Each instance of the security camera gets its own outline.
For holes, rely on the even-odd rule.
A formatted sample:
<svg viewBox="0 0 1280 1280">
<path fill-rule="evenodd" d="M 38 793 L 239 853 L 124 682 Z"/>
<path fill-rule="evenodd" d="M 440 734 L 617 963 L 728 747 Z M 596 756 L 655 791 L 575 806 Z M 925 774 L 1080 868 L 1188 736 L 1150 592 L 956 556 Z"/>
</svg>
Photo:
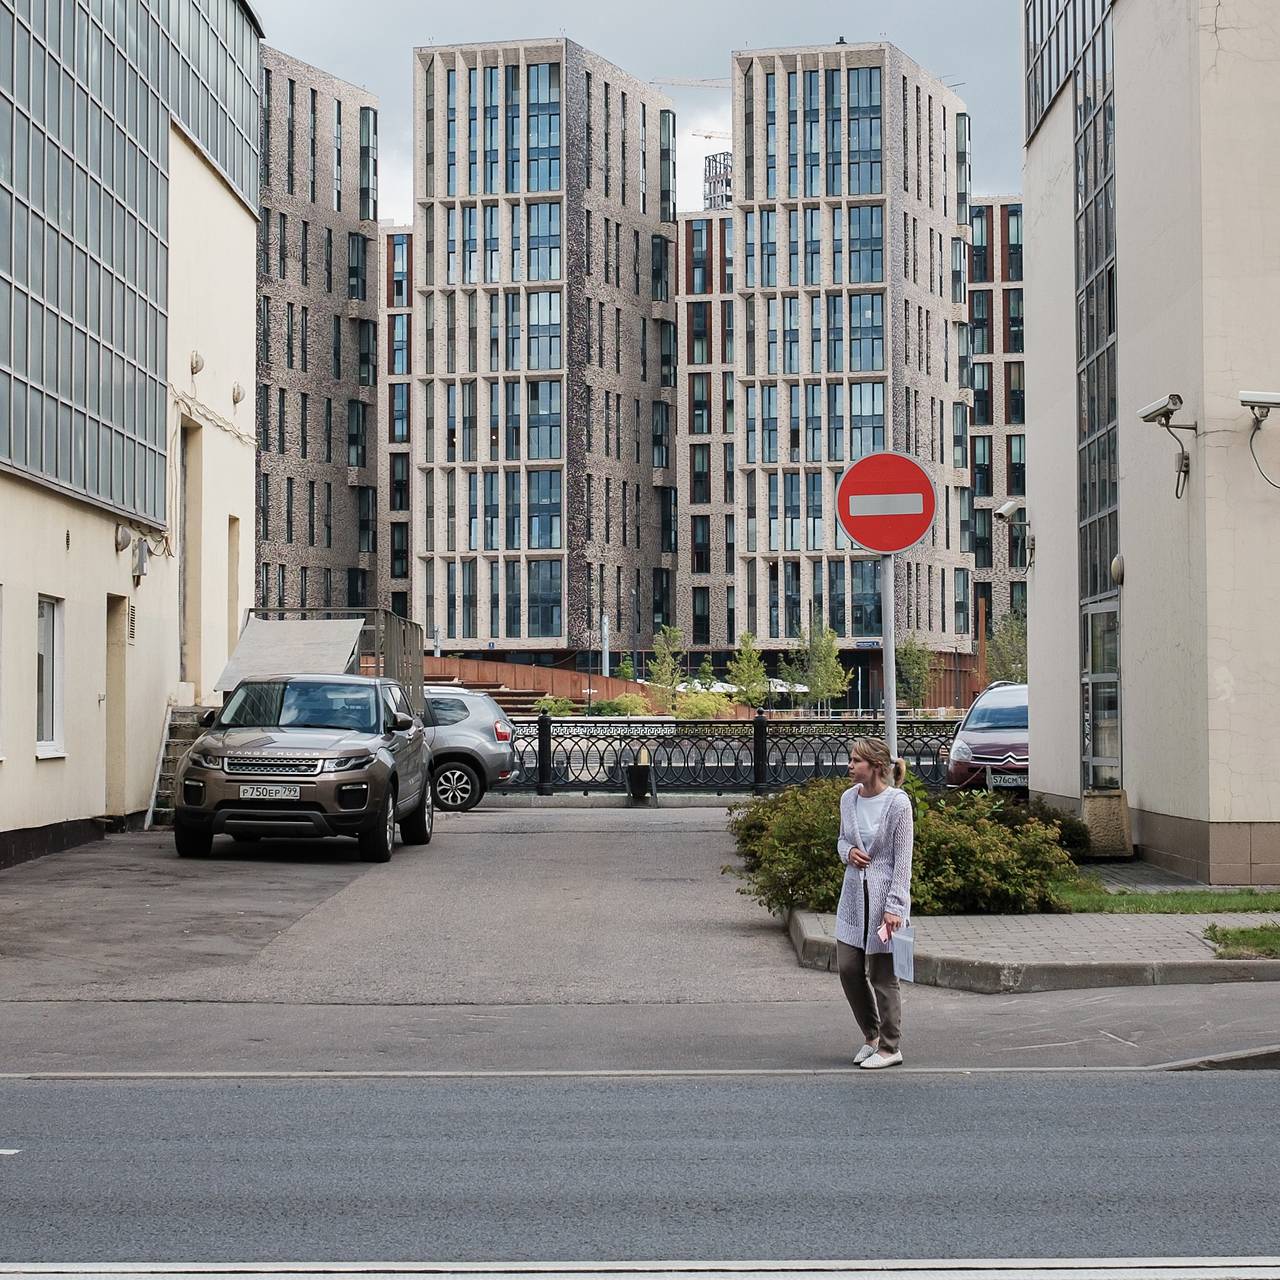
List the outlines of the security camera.
<svg viewBox="0 0 1280 1280">
<path fill-rule="evenodd" d="M 1280 393 L 1240 391 L 1239 398 L 1242 406 L 1252 411 L 1256 420 L 1260 421 L 1266 418 L 1272 409 L 1280 409 Z"/>
<path fill-rule="evenodd" d="M 1165 397 L 1139 410 L 1138 415 L 1141 420 L 1147 423 L 1159 423 L 1163 425 L 1182 407 L 1183 398 L 1175 393 L 1171 393 Z"/>
<path fill-rule="evenodd" d="M 1022 504 L 1018 499 L 1009 499 L 994 510 L 995 518 L 1001 521 L 1009 521 Z"/>
</svg>

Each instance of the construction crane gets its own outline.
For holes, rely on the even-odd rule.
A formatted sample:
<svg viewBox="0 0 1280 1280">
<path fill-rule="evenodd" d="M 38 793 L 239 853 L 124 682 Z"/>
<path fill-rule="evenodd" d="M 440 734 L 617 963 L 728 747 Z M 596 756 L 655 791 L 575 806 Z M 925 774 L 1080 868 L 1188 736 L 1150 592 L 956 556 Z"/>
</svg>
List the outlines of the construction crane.
<svg viewBox="0 0 1280 1280">
<path fill-rule="evenodd" d="M 691 136 L 699 137 L 718 140 L 732 140 L 732 134 L 726 131 L 710 130 L 690 130 Z"/>
<path fill-rule="evenodd" d="M 731 81 L 726 78 L 657 78 L 650 81 L 650 84 L 679 87 L 725 89 L 731 87 Z"/>
</svg>

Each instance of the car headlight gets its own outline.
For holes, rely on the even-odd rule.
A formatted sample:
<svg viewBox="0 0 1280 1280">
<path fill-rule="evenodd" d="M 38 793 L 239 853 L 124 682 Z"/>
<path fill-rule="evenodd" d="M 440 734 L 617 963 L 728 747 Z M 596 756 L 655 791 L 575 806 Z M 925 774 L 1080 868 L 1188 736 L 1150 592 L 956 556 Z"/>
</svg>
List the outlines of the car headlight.
<svg viewBox="0 0 1280 1280">
<path fill-rule="evenodd" d="M 374 763 L 375 756 L 367 754 L 355 755 L 324 759 L 321 772 L 342 772 L 360 770 L 368 767 Z"/>
<path fill-rule="evenodd" d="M 190 758 L 190 763 L 200 768 L 215 770 L 220 769 L 223 764 L 223 757 L 200 752 L 193 751 Z"/>
<path fill-rule="evenodd" d="M 973 758 L 973 751 L 963 739 L 957 737 L 950 746 L 949 759 L 954 762 L 963 763 L 971 762 Z"/>
</svg>

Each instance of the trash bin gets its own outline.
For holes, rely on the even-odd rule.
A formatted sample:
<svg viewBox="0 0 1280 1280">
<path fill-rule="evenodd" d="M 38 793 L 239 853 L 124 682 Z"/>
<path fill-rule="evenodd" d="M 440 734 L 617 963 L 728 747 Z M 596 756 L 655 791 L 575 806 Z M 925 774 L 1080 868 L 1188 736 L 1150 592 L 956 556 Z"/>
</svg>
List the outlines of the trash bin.
<svg viewBox="0 0 1280 1280">
<path fill-rule="evenodd" d="M 634 761 L 627 765 L 628 786 L 630 798 L 634 801 L 644 800 L 650 794 L 651 784 L 651 767 L 649 753 L 646 747 L 641 747 Z"/>
</svg>

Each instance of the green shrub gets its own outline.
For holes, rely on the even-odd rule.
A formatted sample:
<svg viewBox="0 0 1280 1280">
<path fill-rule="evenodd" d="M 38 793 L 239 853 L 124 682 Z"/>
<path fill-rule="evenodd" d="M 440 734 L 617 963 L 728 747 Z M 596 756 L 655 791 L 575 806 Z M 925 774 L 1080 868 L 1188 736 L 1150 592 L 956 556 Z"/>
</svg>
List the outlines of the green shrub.
<svg viewBox="0 0 1280 1280">
<path fill-rule="evenodd" d="M 604 717 L 650 716 L 652 712 L 647 701 L 642 695 L 635 693 L 624 693 L 613 699 L 602 700 L 592 705 L 591 714 Z"/>
<path fill-rule="evenodd" d="M 920 915 L 952 913 L 1014 913 L 1068 909 L 1056 889 L 1079 876 L 1059 840 L 1059 829 L 1006 805 L 1001 797 L 985 792 L 954 793 L 932 801 L 917 777 L 909 775 L 903 788 L 911 795 L 916 815 L 912 890 L 913 912 Z M 743 866 L 724 868 L 745 880 L 738 890 L 774 912 L 802 906 L 818 911 L 833 911 L 838 901 L 845 870 L 836 853 L 840 797 L 850 784 L 844 779 L 828 779 L 789 788 L 776 795 L 746 802 L 730 809 L 730 826 Z"/>
<path fill-rule="evenodd" d="M 1004 821 L 1002 801 L 986 792 L 972 792 L 960 797 L 948 797 L 925 809 L 916 826 L 912 885 L 913 909 L 918 915 L 984 913 L 1001 914 L 1067 910 L 1056 888 L 1078 876 L 1073 863 L 1059 843 L 1058 828 L 1031 818 L 1017 826 Z"/>
<path fill-rule="evenodd" d="M 675 700 L 675 715 L 677 719 L 700 720 L 710 720 L 722 718 L 730 714 L 733 705 L 726 695 L 707 691 L 678 693 Z"/>
<path fill-rule="evenodd" d="M 564 716 L 576 714 L 579 708 L 577 703 L 571 699 L 565 697 L 553 695 L 547 695 L 537 700 L 534 705 L 536 711 L 540 713 L 544 711 L 551 716 Z"/>
</svg>

